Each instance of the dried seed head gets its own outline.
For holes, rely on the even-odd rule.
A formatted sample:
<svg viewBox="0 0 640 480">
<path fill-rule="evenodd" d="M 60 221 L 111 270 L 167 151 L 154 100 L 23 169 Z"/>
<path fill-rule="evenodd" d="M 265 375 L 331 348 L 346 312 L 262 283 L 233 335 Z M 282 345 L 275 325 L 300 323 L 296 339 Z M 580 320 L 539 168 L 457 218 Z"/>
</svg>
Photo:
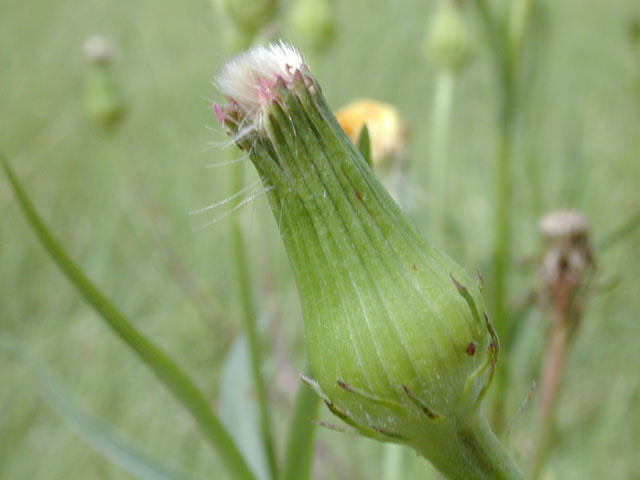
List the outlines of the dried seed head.
<svg viewBox="0 0 640 480">
<path fill-rule="evenodd" d="M 106 63 L 110 61 L 113 55 L 113 50 L 111 44 L 104 37 L 95 35 L 97 36 L 92 36 L 86 39 L 83 45 L 83 52 L 88 61 L 99 63 Z"/>
<path fill-rule="evenodd" d="M 589 231 L 589 223 L 585 216 L 578 211 L 565 209 L 551 211 L 540 218 L 539 229 L 544 238 L 549 241 L 554 242 L 582 238 L 586 238 Z"/>
<path fill-rule="evenodd" d="M 557 210 L 544 214 L 539 223 L 539 229 L 546 243 L 541 262 L 539 272 L 544 301 L 566 311 L 563 318 L 575 317 L 570 312 L 580 310 L 575 308 L 574 302 L 578 298 L 576 294 L 594 267 L 593 253 L 589 244 L 589 223 L 585 216 L 576 210 Z"/>
</svg>

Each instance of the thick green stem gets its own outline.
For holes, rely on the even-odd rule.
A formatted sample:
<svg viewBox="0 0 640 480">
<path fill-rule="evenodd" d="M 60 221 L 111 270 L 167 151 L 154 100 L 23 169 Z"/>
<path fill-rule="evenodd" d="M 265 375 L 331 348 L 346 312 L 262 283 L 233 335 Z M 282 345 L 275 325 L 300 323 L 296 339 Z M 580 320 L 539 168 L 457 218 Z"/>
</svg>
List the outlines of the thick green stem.
<svg viewBox="0 0 640 480">
<path fill-rule="evenodd" d="M 239 291 L 242 309 L 242 318 L 249 346 L 251 368 L 260 415 L 260 428 L 270 473 L 272 479 L 277 479 L 277 463 L 273 438 L 267 392 L 261 370 L 263 362 L 260 342 L 256 322 L 257 317 L 253 297 L 246 252 L 242 230 L 237 217 L 232 215 L 230 221 L 230 232 L 232 253 L 238 291 Z M 243 188 L 243 162 L 233 164 L 231 173 L 230 190 L 232 195 Z"/>
<path fill-rule="evenodd" d="M 524 476 L 506 450 L 493 433 L 485 419 L 480 416 L 472 415 L 469 423 L 462 425 L 453 425 L 450 433 L 442 436 L 442 442 L 448 443 L 446 448 L 439 448 L 436 456 L 433 451 L 418 452 L 428 457 L 433 465 L 449 480 L 525 480 Z"/>
<path fill-rule="evenodd" d="M 447 196 L 448 186 L 448 142 L 451 112 L 454 98 L 455 84 L 455 75 L 450 71 L 440 71 L 437 76 L 434 93 L 433 117 L 431 143 L 431 160 L 430 188 L 433 201 L 432 215 L 433 221 L 432 233 L 435 243 L 441 247 L 446 246 L 447 233 L 448 200 Z"/>
</svg>

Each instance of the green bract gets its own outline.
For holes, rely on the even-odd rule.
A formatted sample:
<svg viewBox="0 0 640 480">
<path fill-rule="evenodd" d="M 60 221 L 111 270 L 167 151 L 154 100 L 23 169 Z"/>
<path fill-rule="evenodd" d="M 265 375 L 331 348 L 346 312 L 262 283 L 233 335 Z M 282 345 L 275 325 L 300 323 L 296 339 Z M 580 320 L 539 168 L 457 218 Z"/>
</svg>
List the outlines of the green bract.
<svg viewBox="0 0 640 480">
<path fill-rule="evenodd" d="M 366 436 L 413 446 L 450 478 L 517 478 L 508 459 L 480 416 L 478 405 L 490 382 L 498 352 L 498 342 L 487 316 L 477 282 L 444 253 L 426 243 L 411 225 L 342 130 L 323 97 L 320 87 L 292 48 L 282 44 L 269 50 L 259 47 L 229 61 L 216 82 L 230 99 L 226 106 L 216 106 L 217 117 L 238 146 L 246 151 L 261 177 L 294 271 L 303 311 L 306 342 L 314 380 L 307 380 L 325 401 L 332 412 Z M 507 462 L 509 468 L 495 466 Z"/>
</svg>

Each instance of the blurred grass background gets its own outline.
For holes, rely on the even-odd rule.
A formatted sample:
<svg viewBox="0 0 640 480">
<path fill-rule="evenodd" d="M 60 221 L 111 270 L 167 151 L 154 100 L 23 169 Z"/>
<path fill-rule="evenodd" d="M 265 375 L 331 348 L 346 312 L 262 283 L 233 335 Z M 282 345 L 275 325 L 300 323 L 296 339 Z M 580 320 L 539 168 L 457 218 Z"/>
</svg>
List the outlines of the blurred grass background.
<svg viewBox="0 0 640 480">
<path fill-rule="evenodd" d="M 207 148 L 210 142 L 225 141 L 209 105 L 217 95 L 210 81 L 225 57 L 220 20 L 208 2 L 119 2 L 66 0 L 1 1 L 0 30 L 0 144 L 43 215 L 70 254 L 145 334 L 168 350 L 195 378 L 213 402 L 218 396 L 221 363 L 240 327 L 239 303 L 232 283 L 226 220 L 198 229 L 217 214 L 188 215 L 189 211 L 226 198 L 226 168 L 204 168 L 225 158 L 222 148 Z M 569 0 L 546 3 L 548 34 L 540 71 L 528 99 L 533 113 L 521 129 L 514 165 L 514 263 L 510 292 L 525 297 L 532 273 L 517 265 L 538 252 L 537 218 L 548 209 L 567 206 L 581 209 L 591 221 L 596 241 L 640 212 L 640 58 L 627 39 L 629 23 L 640 11 L 634 0 L 588 3 Z M 0 337 L 33 354 L 52 371 L 80 406 L 107 421 L 146 452 L 199 478 L 211 478 L 220 464 L 183 410 L 81 300 L 39 247 L 21 215 L 6 182 L 0 181 Z M 554 479 L 636 478 L 640 469 L 640 295 L 640 234 L 635 232 L 597 258 L 600 279 L 615 284 L 592 298 L 570 357 L 559 410 L 558 443 L 549 460 Z M 410 157 L 411 216 L 428 233 L 428 139 L 434 75 L 419 49 L 433 5 L 417 0 L 391 2 L 339 1 L 338 37 L 324 55 L 314 58 L 312 67 L 331 105 L 336 108 L 358 97 L 374 97 L 397 105 L 411 127 Z M 0 350 L 0 479 L 131 478 L 88 447 L 43 401 L 35 375 L 7 350 Z M 456 240 L 444 248 L 471 271 L 481 265 L 486 278 L 492 238 L 491 172 L 494 150 L 494 92 L 487 50 L 479 40 L 475 61 L 460 79 L 453 116 L 450 173 L 455 199 L 450 208 Z M 296 383 L 293 373 L 304 368 L 304 350 L 299 306 L 286 257 L 264 196 L 234 214 L 244 223 L 257 297 L 277 353 L 266 366 L 274 397 L 279 448 Z M 101 131 L 83 115 L 82 88 L 88 69 L 81 50 L 85 38 L 101 33 L 115 45 L 113 69 L 126 103 L 125 123 L 109 134 Z M 314 478 L 379 479 L 381 445 L 320 430 Z M 508 400 L 513 417 L 526 396 L 532 377 L 526 358 L 516 361 L 515 386 Z M 518 455 L 526 457 L 534 420 L 530 406 L 510 432 Z M 521 347 L 525 358 L 542 340 L 542 319 L 528 318 L 528 344 Z M 428 470 L 427 463 L 411 454 L 403 456 L 417 476 Z M 536 193 L 530 169 L 539 171 L 541 189 Z"/>
</svg>

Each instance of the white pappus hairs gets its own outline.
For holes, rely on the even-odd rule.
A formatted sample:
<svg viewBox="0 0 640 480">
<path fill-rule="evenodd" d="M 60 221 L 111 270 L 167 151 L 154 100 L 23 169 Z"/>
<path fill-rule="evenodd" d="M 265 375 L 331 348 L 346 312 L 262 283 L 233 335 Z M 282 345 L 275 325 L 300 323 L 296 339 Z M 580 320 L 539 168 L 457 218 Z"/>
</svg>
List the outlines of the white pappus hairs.
<svg viewBox="0 0 640 480">
<path fill-rule="evenodd" d="M 266 46 L 257 46 L 233 57 L 224 64 L 220 72 L 214 79 L 214 85 L 227 97 L 235 102 L 244 114 L 243 123 L 236 136 L 240 137 L 252 131 L 258 131 L 262 129 L 263 119 L 262 105 L 270 87 L 274 85 L 279 76 L 287 82 L 292 81 L 295 73 L 304 63 L 302 55 L 292 46 L 281 41 L 279 43 Z"/>
</svg>

